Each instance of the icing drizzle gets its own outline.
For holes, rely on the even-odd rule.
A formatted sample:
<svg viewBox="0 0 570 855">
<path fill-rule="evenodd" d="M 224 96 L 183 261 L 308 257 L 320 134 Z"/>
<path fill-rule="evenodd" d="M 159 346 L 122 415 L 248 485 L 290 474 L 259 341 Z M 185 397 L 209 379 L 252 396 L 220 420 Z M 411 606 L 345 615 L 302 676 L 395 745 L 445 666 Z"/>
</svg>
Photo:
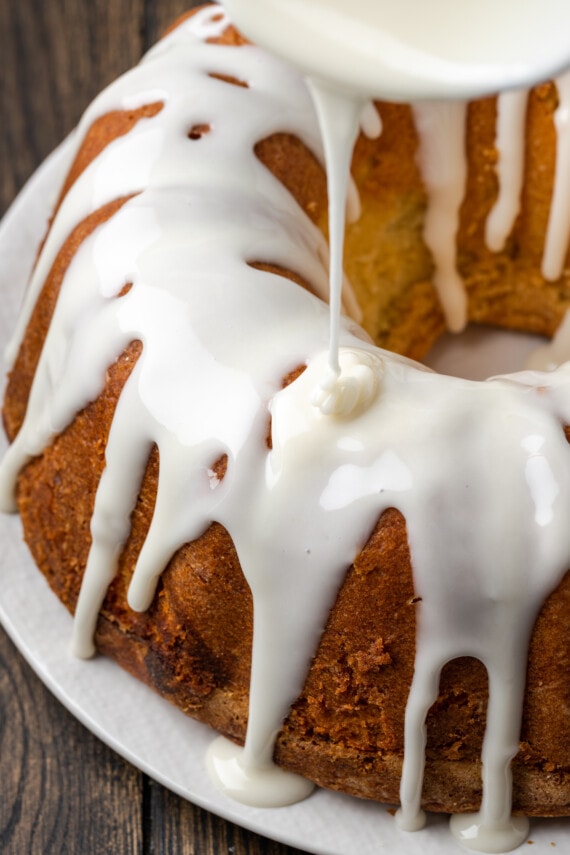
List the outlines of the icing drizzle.
<svg viewBox="0 0 570 855">
<path fill-rule="evenodd" d="M 304 81 L 284 64 L 252 46 L 230 47 L 206 42 L 224 30 L 228 20 L 219 9 L 199 11 L 154 48 L 137 68 L 110 87 L 87 112 L 77 132 L 77 146 L 95 118 L 111 110 L 161 102 L 162 110 L 113 143 L 85 170 L 62 203 L 38 263 L 10 352 L 13 357 L 42 284 L 65 237 L 85 216 L 117 197 L 129 197 L 112 219 L 100 225 L 82 245 L 66 273 L 21 430 L 0 465 L 0 500 L 11 508 L 18 474 L 102 389 L 106 369 L 133 339 L 142 341 L 142 353 L 122 392 L 113 421 L 91 526 L 93 542 L 77 608 L 72 645 L 79 656 L 92 655 L 96 617 L 115 570 L 152 444 L 159 446 L 160 478 L 153 520 L 129 589 L 129 605 L 141 611 L 150 605 L 158 577 L 174 552 L 217 520 L 230 531 L 256 604 L 249 723 L 245 750 L 211 750 L 212 772 L 236 798 L 259 800 L 259 773 L 270 805 L 306 796 L 310 784 L 275 769 L 272 762 L 274 736 L 302 687 L 309 663 L 346 570 L 366 542 L 382 510 L 396 506 L 406 517 L 419 605 L 416 668 L 407 709 L 400 823 L 409 829 L 419 824 L 426 713 L 436 697 L 440 670 L 447 660 L 465 655 L 479 656 L 489 672 L 490 702 L 484 753 L 484 793 L 480 816 L 469 821 L 486 829 L 504 829 L 510 821 L 510 789 L 503 784 L 518 743 L 528 638 L 539 608 L 570 566 L 570 456 L 562 425 L 570 422 L 568 363 L 550 373 L 528 372 L 479 383 L 441 376 L 371 345 L 346 318 L 338 322 L 338 367 L 346 381 L 339 402 L 313 401 L 329 363 L 329 310 L 317 295 L 327 297 L 326 245 L 319 231 L 253 153 L 256 142 L 279 130 L 294 133 L 323 160 L 316 118 Z M 465 176 L 463 145 L 465 105 L 426 105 L 414 109 L 421 140 L 421 159 L 430 201 L 426 239 L 434 255 L 441 298 L 452 327 L 460 329 L 465 319 L 465 299 L 454 265 L 454 236 Z M 520 181 L 508 179 L 497 207 L 507 222 L 489 242 L 499 245 L 515 215 Z M 251 264 L 261 260 L 289 268 L 291 261 L 316 294 Z M 211 480 L 212 466 L 225 454 L 228 468 L 222 481 Z M 524 103 L 520 95 L 507 121 L 520 127 Z M 307 369 L 284 390 L 282 377 L 301 364 Z M 188 140 L 188 129 L 201 124 L 211 129 L 202 139 Z M 444 150 L 437 141 L 442 119 L 448 123 Z M 272 449 L 264 440 L 271 415 Z M 247 82 L 236 87 L 218 75 Z"/>
</svg>

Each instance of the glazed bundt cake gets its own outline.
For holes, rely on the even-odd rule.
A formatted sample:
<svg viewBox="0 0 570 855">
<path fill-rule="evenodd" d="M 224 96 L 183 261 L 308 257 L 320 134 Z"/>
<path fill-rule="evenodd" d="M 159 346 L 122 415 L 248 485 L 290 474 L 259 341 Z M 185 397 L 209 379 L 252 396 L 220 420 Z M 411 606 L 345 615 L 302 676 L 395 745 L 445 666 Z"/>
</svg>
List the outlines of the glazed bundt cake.
<svg viewBox="0 0 570 855">
<path fill-rule="evenodd" d="M 189 714 L 245 748 L 244 766 L 269 769 L 272 762 L 324 787 L 417 810 L 463 813 L 483 809 L 489 823 L 506 823 L 511 811 L 509 768 L 514 813 L 556 817 L 570 813 L 570 536 L 570 453 L 564 427 L 570 423 L 570 365 L 476 382 L 438 375 L 416 363 L 448 325 L 459 330 L 467 320 L 554 335 L 570 303 L 563 188 L 556 182 L 567 154 L 556 138 L 569 83 L 565 79 L 465 106 L 377 104 L 383 130 L 376 140 L 362 135 L 356 144 L 346 246 L 347 283 L 339 349 L 348 413 L 327 414 L 313 404 L 313 393 L 326 367 L 328 345 L 326 184 L 319 131 L 305 83 L 288 66 L 244 41 L 219 7 L 206 7 L 182 20 L 140 63 L 93 102 L 76 132 L 69 170 L 37 261 L 11 351 L 3 418 L 11 444 L 0 471 L 3 506 L 18 506 L 32 558 L 75 619 L 75 652 L 106 654 Z M 466 295 L 467 315 L 457 312 L 457 289 Z M 223 763 L 214 751 L 213 770 L 223 776 Z"/>
</svg>

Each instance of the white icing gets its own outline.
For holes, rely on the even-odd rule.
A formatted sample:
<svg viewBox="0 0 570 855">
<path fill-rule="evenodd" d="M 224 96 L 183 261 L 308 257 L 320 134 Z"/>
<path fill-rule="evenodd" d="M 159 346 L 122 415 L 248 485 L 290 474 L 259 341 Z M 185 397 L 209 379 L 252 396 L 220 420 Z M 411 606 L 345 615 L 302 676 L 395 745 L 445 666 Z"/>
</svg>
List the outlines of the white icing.
<svg viewBox="0 0 570 855">
<path fill-rule="evenodd" d="M 314 785 L 306 779 L 293 773 L 286 773 L 273 763 L 261 764 L 244 762 L 244 752 L 234 743 L 223 737 L 218 737 L 211 744 L 207 752 L 206 759 L 209 774 L 219 787 L 231 798 L 244 804 L 248 804 L 254 807 L 280 807 L 298 802 L 309 796 L 314 789 Z"/>
<path fill-rule="evenodd" d="M 343 375 L 339 358 L 339 344 L 343 273 L 343 253 L 345 226 L 345 213 L 353 149 L 361 127 L 371 137 L 380 135 L 382 125 L 372 103 L 349 97 L 316 80 L 311 80 L 308 85 L 312 93 L 324 142 L 329 204 L 329 243 L 330 247 L 329 280 L 330 329 L 329 336 L 329 366 L 313 395 L 313 403 L 327 414 L 349 414 L 353 408 L 358 408 L 374 391 L 374 371 L 370 371 L 369 364 Z"/>
<path fill-rule="evenodd" d="M 486 243 L 492 251 L 499 252 L 504 248 L 507 239 L 513 228 L 520 206 L 524 174 L 525 128 L 528 94 L 527 90 L 500 93 L 497 100 L 497 125 L 496 144 L 498 160 L 497 164 L 498 196 L 486 222 Z"/>
<path fill-rule="evenodd" d="M 323 160 L 313 104 L 299 75 L 256 48 L 206 44 L 202 39 L 223 31 L 225 16 L 207 9 L 196 14 L 149 53 L 142 64 L 107 90 L 88 112 L 77 133 L 77 145 L 93 119 L 112 109 L 162 101 L 161 111 L 109 146 L 83 173 L 62 204 L 39 261 L 12 349 L 13 355 L 44 278 L 68 233 L 83 217 L 117 196 L 130 196 L 119 211 L 85 240 L 66 274 L 35 379 L 24 424 L 0 466 L 0 500 L 11 507 L 18 473 L 103 387 L 106 369 L 133 339 L 142 341 L 142 353 L 121 395 L 112 424 L 91 526 L 93 541 L 77 608 L 73 644 L 78 655 L 91 655 L 97 614 L 116 568 L 151 446 L 157 444 L 161 466 L 154 516 L 129 589 L 130 606 L 148 608 L 160 573 L 176 550 L 217 520 L 229 530 L 253 595 L 255 617 L 248 731 L 243 751 L 216 742 L 208 759 L 215 776 L 237 799 L 258 801 L 262 790 L 272 791 L 264 803 L 284 803 L 307 794 L 308 785 L 273 767 L 274 738 L 303 684 L 309 663 L 344 575 L 384 510 L 395 506 L 406 516 L 418 606 L 416 667 L 406 714 L 406 740 L 399 821 L 406 829 L 420 826 L 426 713 L 436 696 L 440 670 L 447 660 L 464 655 L 479 656 L 490 674 L 490 702 L 484 753 L 484 794 L 480 814 L 468 825 L 482 847 L 487 834 L 511 844 L 509 765 L 517 749 L 528 638 L 538 609 L 570 565 L 570 454 L 562 427 L 570 421 L 568 363 L 548 374 L 531 372 L 479 382 L 443 377 L 373 346 L 339 315 L 345 182 L 337 186 L 334 324 L 323 301 L 286 279 L 251 267 L 249 261 L 295 268 L 322 297 L 328 290 L 324 239 L 290 196 L 253 155 L 254 143 L 277 130 L 294 132 Z M 452 283 L 441 285 L 442 303 L 453 327 L 460 328 L 465 318 L 464 298 L 454 271 L 454 236 L 464 185 L 464 104 L 416 106 L 423 169 L 430 198 L 427 237 L 437 267 Z M 345 160 L 362 116 L 360 104 L 345 127 Z M 299 366 L 307 366 L 298 379 L 282 390 L 282 377 Z M 210 128 L 199 140 L 188 139 L 188 130 L 198 123 Z M 222 481 L 214 476 L 214 464 L 226 454 L 227 471 Z M 379 127 L 368 106 L 364 115 L 367 131 L 377 134 Z M 209 76 L 215 72 L 248 83 L 242 88 Z M 443 223 L 444 241 L 439 244 L 433 223 Z M 334 373 L 330 390 L 322 390 L 327 370 Z M 266 431 L 271 416 L 272 448 L 267 448 Z M 437 142 L 442 116 L 449 131 Z"/>
<path fill-rule="evenodd" d="M 338 356 L 338 371 L 331 370 L 329 353 L 329 369 L 320 380 L 312 396 L 312 403 L 325 415 L 345 417 L 355 415 L 370 405 L 378 392 L 383 372 L 382 359 L 374 354 L 358 351 L 344 350 Z"/>
<path fill-rule="evenodd" d="M 529 828 L 529 820 L 525 817 L 511 817 L 504 827 L 489 829 L 482 829 L 477 815 L 469 814 L 463 814 L 452 817 L 450 825 L 454 836 L 467 850 L 486 853 L 496 853 L 500 855 L 517 847 L 525 841 L 528 836 Z"/>
<path fill-rule="evenodd" d="M 555 181 L 545 244 L 542 271 L 546 279 L 555 281 L 561 276 L 566 258 L 570 233 L 570 207 L 568 203 L 568 195 L 570 188 L 570 71 L 556 79 L 559 102 L 554 118 L 557 140 Z"/>
<path fill-rule="evenodd" d="M 465 149 L 466 103 L 462 102 L 448 102 L 432 103 L 422 102 L 414 106 L 414 116 L 420 140 L 418 154 L 422 177 L 428 194 L 428 204 L 424 225 L 424 239 L 432 254 L 435 267 L 433 278 L 449 330 L 453 332 L 461 332 L 467 321 L 467 299 L 463 283 L 456 266 L 456 236 L 459 224 L 459 211 L 465 192 L 467 169 Z"/>
</svg>

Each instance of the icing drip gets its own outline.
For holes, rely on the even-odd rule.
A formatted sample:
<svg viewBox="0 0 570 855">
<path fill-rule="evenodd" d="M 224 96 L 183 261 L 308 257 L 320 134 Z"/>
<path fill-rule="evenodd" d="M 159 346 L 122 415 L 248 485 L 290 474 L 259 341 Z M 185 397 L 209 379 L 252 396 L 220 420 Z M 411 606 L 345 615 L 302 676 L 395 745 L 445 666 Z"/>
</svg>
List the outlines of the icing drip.
<svg viewBox="0 0 570 855">
<path fill-rule="evenodd" d="M 459 222 L 459 210 L 464 197 L 467 173 L 465 142 L 466 102 L 425 103 L 414 104 L 414 115 L 419 135 L 419 164 L 428 195 L 428 203 L 424 227 L 424 239 L 433 256 L 435 268 L 433 278 L 450 332 L 460 332 L 467 322 L 467 301 L 464 287 L 456 266 L 456 249 L 455 240 Z"/>
<path fill-rule="evenodd" d="M 542 268 L 545 279 L 556 281 L 562 273 L 566 257 L 570 235 L 570 208 L 568 204 L 568 192 L 570 184 L 570 71 L 556 79 L 559 102 L 554 118 L 557 137 L 557 146 L 555 180 L 546 238 Z"/>
<path fill-rule="evenodd" d="M 328 293 L 325 240 L 288 193 L 254 156 L 254 144 L 276 131 L 290 130 L 323 159 L 312 101 L 299 75 L 253 46 L 225 47 L 203 41 L 224 31 L 226 17 L 207 8 L 189 19 L 95 102 L 78 129 L 77 145 L 94 119 L 110 110 L 160 102 L 160 112 L 111 144 L 85 171 L 62 203 L 38 264 L 12 349 L 14 353 L 42 283 L 64 239 L 78 221 L 117 196 L 129 197 L 117 213 L 85 240 L 66 273 L 33 386 L 25 422 L 0 467 L 1 503 L 11 505 L 18 472 L 102 390 L 106 369 L 133 339 L 142 341 L 142 353 L 123 390 L 114 415 L 92 521 L 92 545 L 77 608 L 73 644 L 78 655 L 91 655 L 96 619 L 125 541 L 150 448 L 156 443 L 161 465 L 153 520 L 131 582 L 128 601 L 135 610 L 150 606 L 159 574 L 177 549 L 217 521 L 229 530 L 254 599 L 255 618 L 248 731 L 243 751 L 216 741 L 208 757 L 211 770 L 225 788 L 240 800 L 279 804 L 306 796 L 311 785 L 274 767 L 273 741 L 289 708 L 302 689 L 307 669 L 343 577 L 385 509 L 396 506 L 406 517 L 418 605 L 418 639 L 415 672 L 407 710 L 400 821 L 406 829 L 420 825 L 426 713 L 435 698 L 442 664 L 458 656 L 478 656 L 487 668 L 491 687 L 484 752 L 484 794 L 480 814 L 467 822 L 480 847 L 486 834 L 502 834 L 501 845 L 514 845 L 510 811 L 509 764 L 517 749 L 528 638 L 538 609 L 570 564 L 570 456 L 562 425 L 570 423 L 570 365 L 547 374 L 529 372 L 479 383 L 442 376 L 374 347 L 341 318 L 330 341 L 329 311 L 320 299 L 285 278 L 252 267 L 259 260 L 294 269 L 323 297 Z M 465 182 L 464 136 L 465 104 L 425 104 L 414 108 L 421 139 L 421 160 L 429 196 L 426 239 L 434 255 L 442 303 L 452 328 L 463 327 L 466 303 L 455 269 L 454 235 Z M 341 246 L 346 185 L 337 188 L 337 248 Z M 322 379 L 331 366 L 341 384 L 323 392 Z M 282 390 L 282 377 L 299 366 L 306 366 L 299 378 Z M 352 114 L 345 141 L 351 147 L 361 111 Z M 201 123 L 211 130 L 198 140 L 188 139 L 188 130 Z M 212 475 L 221 456 L 228 458 L 222 480 Z M 373 134 L 380 130 L 367 107 L 367 126 Z M 212 77 L 213 73 L 248 83 L 243 87 Z M 343 279 L 337 254 L 334 280 Z M 269 416 L 273 443 L 265 443 Z"/>
<path fill-rule="evenodd" d="M 310 80 L 309 87 L 313 96 L 324 142 L 329 204 L 329 234 L 330 252 L 329 289 L 330 323 L 328 368 L 313 394 L 312 401 L 325 414 L 348 415 L 372 393 L 375 385 L 374 376 L 368 365 L 356 366 L 348 373 L 342 371 L 339 359 L 339 335 L 343 274 L 343 253 L 345 226 L 345 209 L 353 150 L 359 132 L 362 126 L 369 137 L 377 137 L 381 130 L 379 117 L 371 103 L 334 91 L 320 81 Z"/>
<path fill-rule="evenodd" d="M 497 176 L 499 185 L 498 197 L 486 224 L 486 240 L 490 249 L 497 252 L 502 250 L 513 227 L 520 208 L 520 201 L 524 171 L 524 151 L 526 111 L 528 100 L 528 91 L 502 93 L 498 98 L 498 111 L 496 145 L 498 152 Z M 570 210 L 567 203 L 570 180 L 570 138 L 569 121 L 570 99 L 570 73 L 566 72 L 555 79 L 559 100 L 559 104 L 554 117 L 557 144 L 554 183 L 542 263 L 542 273 L 546 280 L 555 281 L 562 275 L 570 241 Z"/>
<path fill-rule="evenodd" d="M 497 174 L 499 191 L 498 196 L 486 223 L 486 239 L 488 247 L 493 251 L 500 252 L 504 247 L 507 239 L 512 230 L 519 210 L 524 174 L 524 150 L 526 114 L 528 99 L 528 91 L 504 92 L 497 97 L 497 123 L 496 146 L 498 155 Z"/>
</svg>

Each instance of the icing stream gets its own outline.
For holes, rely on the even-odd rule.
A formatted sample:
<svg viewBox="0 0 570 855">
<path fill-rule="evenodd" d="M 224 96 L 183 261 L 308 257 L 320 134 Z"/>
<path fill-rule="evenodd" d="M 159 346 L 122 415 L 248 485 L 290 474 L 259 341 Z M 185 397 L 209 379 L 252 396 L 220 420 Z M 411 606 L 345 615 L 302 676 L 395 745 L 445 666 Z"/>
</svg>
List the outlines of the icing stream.
<svg viewBox="0 0 570 855">
<path fill-rule="evenodd" d="M 307 796 L 310 784 L 273 766 L 273 744 L 287 711 L 302 689 L 308 666 L 345 574 L 385 509 L 396 506 L 406 517 L 419 606 L 416 666 L 407 711 L 400 822 L 405 828 L 419 825 L 426 714 L 436 696 L 440 670 L 452 657 L 478 656 L 490 674 L 490 705 L 484 751 L 484 793 L 480 816 L 468 821 L 484 830 L 504 829 L 510 821 L 510 789 L 503 784 L 518 743 L 528 638 L 539 608 L 570 565 L 570 456 L 562 425 L 570 423 L 570 364 L 549 373 L 529 372 L 479 383 L 437 375 L 417 364 L 377 349 L 340 314 L 341 254 L 334 263 L 336 327 L 329 326 L 326 244 L 320 232 L 254 154 L 255 143 L 277 131 L 293 132 L 324 162 L 314 105 L 301 78 L 286 65 L 250 45 L 236 48 L 206 42 L 222 32 L 228 21 L 220 10 L 203 9 L 180 26 L 93 104 L 77 132 L 77 146 L 95 118 L 107 112 L 160 101 L 163 109 L 114 142 L 86 169 L 62 203 L 37 266 L 11 351 L 13 356 L 41 286 L 66 236 L 81 219 L 116 197 L 131 197 L 83 243 L 67 271 L 39 364 L 24 424 L 0 466 L 0 497 L 4 507 L 12 507 L 17 474 L 103 388 L 106 369 L 133 339 L 142 341 L 142 353 L 123 390 L 114 416 L 91 526 L 93 541 L 77 607 L 72 645 L 79 656 L 91 655 L 96 619 L 126 538 L 150 448 L 157 445 L 161 469 L 154 516 L 129 589 L 130 607 L 141 611 L 151 604 L 158 577 L 175 551 L 217 521 L 229 530 L 254 599 L 255 617 L 249 722 L 244 750 L 216 741 L 208 758 L 213 773 L 236 798 L 273 805 Z M 439 272 L 453 284 L 441 287 L 442 302 L 454 328 L 464 323 L 465 300 L 454 266 L 454 230 L 464 186 L 464 105 L 415 107 L 424 173 L 431 198 L 427 222 L 444 222 L 442 246 L 427 236 Z M 371 136 L 381 129 L 369 106 L 359 104 L 345 130 L 349 149 L 364 115 Z M 292 261 L 315 294 L 253 265 L 260 261 L 288 269 Z M 343 207 L 333 227 L 338 252 L 342 253 Z M 212 478 L 212 467 L 225 454 L 227 471 L 221 482 Z M 301 365 L 307 369 L 283 390 L 282 378 Z M 513 176 L 506 195 L 519 196 L 518 179 Z M 443 118 L 448 123 L 443 144 L 437 141 Z M 189 130 L 199 125 L 208 131 L 189 139 Z M 523 96 L 513 105 L 520 125 Z M 272 447 L 264 440 L 271 415 Z M 349 190 L 344 184 L 335 192 L 344 201 Z M 219 77 L 247 83 L 238 87 Z"/>
</svg>

